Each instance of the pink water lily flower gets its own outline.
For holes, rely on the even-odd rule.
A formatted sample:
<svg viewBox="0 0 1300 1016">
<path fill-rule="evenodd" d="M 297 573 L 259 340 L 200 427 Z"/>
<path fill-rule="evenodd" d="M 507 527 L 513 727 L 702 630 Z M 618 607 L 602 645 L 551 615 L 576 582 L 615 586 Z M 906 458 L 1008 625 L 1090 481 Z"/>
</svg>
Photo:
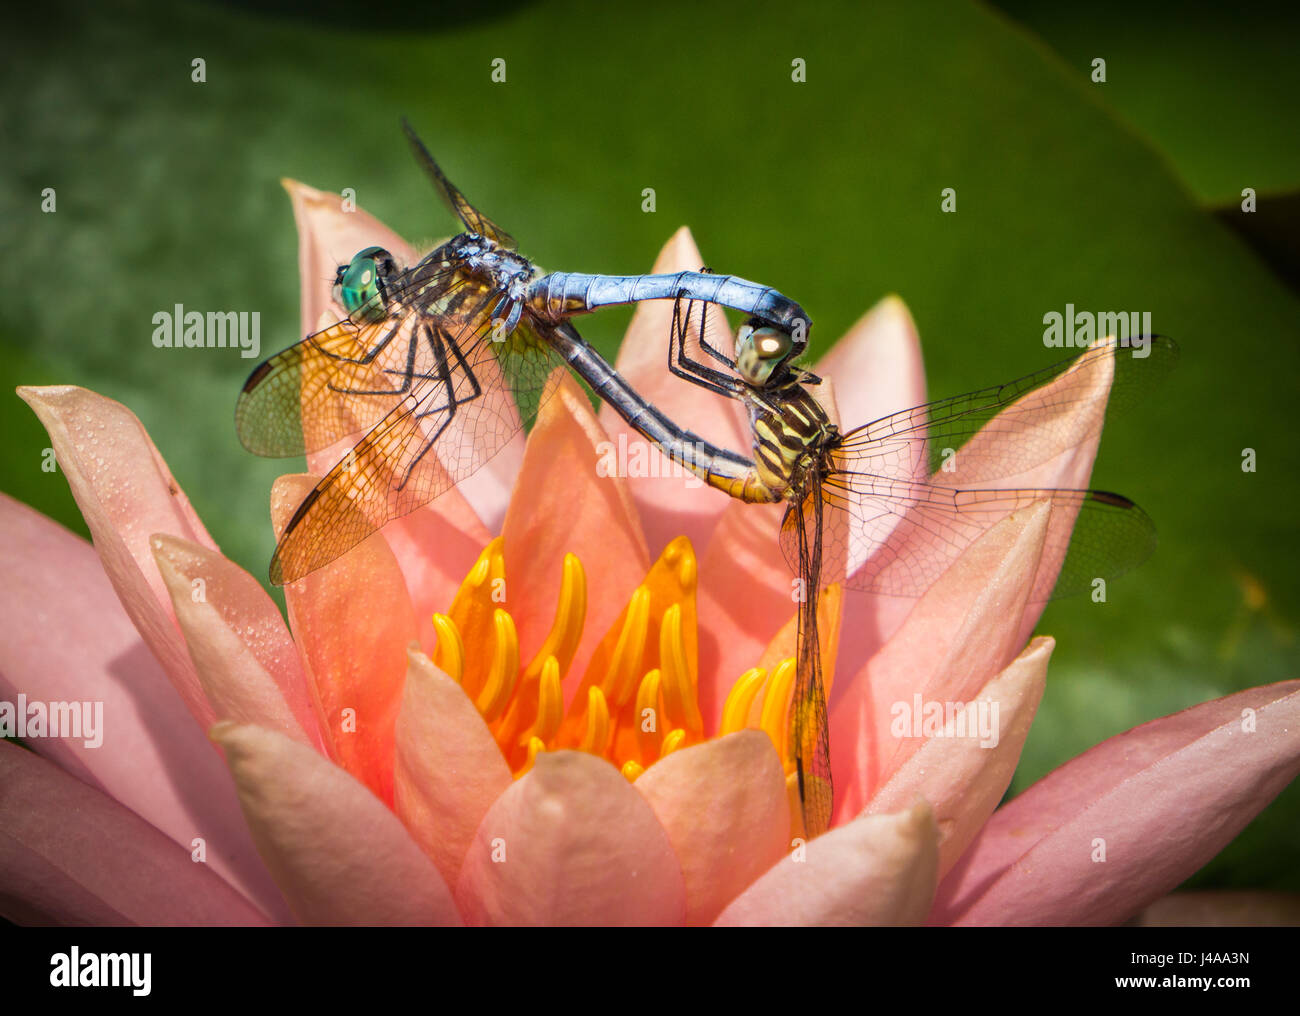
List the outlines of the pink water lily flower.
<svg viewBox="0 0 1300 1016">
<path fill-rule="evenodd" d="M 286 588 L 288 625 L 257 579 L 221 554 L 137 419 L 124 406 L 77 387 L 21 389 L 44 424 L 95 542 L 93 547 L 19 503 L 0 497 L 1 702 L 103 702 L 102 741 L 27 732 L 25 747 L 0 744 L 0 914 L 21 923 L 611 924 L 1119 923 L 1172 889 L 1213 856 L 1294 777 L 1300 764 L 1300 681 L 1253 689 L 1134 728 L 1070 762 L 999 809 L 1042 694 L 1053 640 L 1029 637 L 1039 610 L 1029 599 L 1051 522 L 1046 504 L 1008 516 L 963 551 L 922 598 L 906 602 L 832 590 L 823 600 L 837 797 L 833 829 L 804 843 L 783 742 L 794 634 L 790 574 L 776 540 L 780 512 L 660 475 L 621 477 L 598 467 L 610 447 L 639 440 L 568 381 L 546 402 L 536 424 L 469 483 L 386 528 L 329 566 Z M 818 366 L 845 428 L 925 400 L 919 341 L 904 305 L 889 297 L 864 317 Z M 749 445 L 739 406 L 669 377 L 664 346 L 667 307 L 638 308 L 617 364 L 636 389 L 704 437 L 741 450 Z M 300 230 L 305 328 L 327 316 L 334 266 L 375 243 L 411 263 L 411 248 L 364 212 L 343 212 L 338 197 L 289 183 Z M 920 695 L 927 701 L 996 703 L 1000 721 L 995 745 L 933 729 L 916 738 L 890 732 L 891 705 Z M 1089 441 L 1036 472 L 1034 486 L 1085 486 L 1096 447 Z M 665 246 L 654 271 L 699 267 L 701 257 L 684 229 Z M 276 484 L 271 513 L 280 528 L 313 479 L 294 475 Z M 1109 378 L 1097 376 L 1094 399 L 1072 410 L 1087 434 L 1104 408 Z M 308 458 L 319 475 L 342 448 Z M 993 428 L 973 440 L 1007 440 Z"/>
</svg>

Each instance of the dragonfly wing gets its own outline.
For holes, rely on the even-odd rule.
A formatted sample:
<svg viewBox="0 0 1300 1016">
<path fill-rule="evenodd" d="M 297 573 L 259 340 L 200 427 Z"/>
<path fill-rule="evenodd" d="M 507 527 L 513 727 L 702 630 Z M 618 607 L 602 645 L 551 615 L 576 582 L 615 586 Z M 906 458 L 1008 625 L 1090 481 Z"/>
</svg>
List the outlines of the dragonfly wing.
<svg viewBox="0 0 1300 1016">
<path fill-rule="evenodd" d="M 236 404 L 236 429 L 243 446 L 257 455 L 284 457 L 318 451 L 350 435 L 362 433 L 387 415 L 410 391 L 417 378 L 431 374 L 437 365 L 430 345 L 421 341 L 419 322 L 465 293 L 471 297 L 474 284 L 444 265 L 441 248 L 392 282 L 389 294 L 391 311 L 378 321 L 364 319 L 361 313 L 341 320 L 267 359 L 250 374 Z M 447 329 L 458 330 L 465 319 L 448 317 Z"/>
<path fill-rule="evenodd" d="M 415 340 L 415 313 L 408 313 L 401 318 L 362 327 L 346 319 L 270 357 L 251 373 L 239 397 L 236 410 L 236 428 L 243 447 L 256 454 L 282 458 L 320 450 L 348 435 L 360 433 L 386 415 L 402 399 L 401 378 L 387 372 L 391 369 L 374 351 L 392 350 L 404 358 Z"/>
<path fill-rule="evenodd" d="M 1007 383 L 905 410 L 858 428 L 844 436 L 838 453 L 856 469 L 881 476 L 910 479 L 940 470 L 947 486 L 1031 486 L 1013 480 L 1038 467 L 1058 459 L 1099 436 L 1106 414 L 1141 403 L 1177 362 L 1179 348 L 1165 336 L 1147 336 L 1124 345 L 1113 338 L 1096 342 L 1079 355 Z"/>
<path fill-rule="evenodd" d="M 788 539 L 797 554 L 801 593 L 797 616 L 796 675 L 790 710 L 790 744 L 793 753 L 805 835 L 811 839 L 829 829 L 833 807 L 833 788 L 830 760 L 828 711 L 818 625 L 818 614 L 823 568 L 823 502 L 821 489 L 815 489 L 798 505 L 793 505 L 787 510 L 782 526 L 783 540 Z"/>
<path fill-rule="evenodd" d="M 495 323 L 484 307 L 456 335 L 446 330 L 437 317 L 427 316 L 417 323 L 418 340 L 426 346 L 434 367 L 416 379 L 411 388 L 376 426 L 322 479 L 295 512 L 280 539 L 270 568 L 273 584 L 289 583 L 328 563 L 395 518 L 408 514 L 471 475 L 506 445 L 524 424 L 515 401 L 535 408 L 548 393 L 547 378 L 560 361 L 547 342 L 525 325 L 501 342 L 494 341 Z"/>
<path fill-rule="evenodd" d="M 1153 552 L 1156 542 L 1155 526 L 1142 508 L 1120 495 L 1094 490 L 1019 489 L 956 489 L 921 483 L 910 484 L 860 473 L 830 476 L 825 485 L 826 515 L 832 540 L 848 540 L 847 558 L 864 561 L 845 582 L 849 587 L 890 596 L 920 597 L 980 536 L 1010 514 L 1045 502 L 1051 505 L 1044 548 L 1029 600 L 1036 602 L 1086 591 L 1098 579 L 1111 580 L 1139 564 Z"/>
<path fill-rule="evenodd" d="M 1143 511 L 1127 499 L 1102 492 L 1037 488 L 1034 482 L 1082 471 L 1092 460 L 1108 408 L 1123 408 L 1141 400 L 1177 360 L 1177 347 L 1167 338 L 1152 336 L 1127 345 L 1110 338 L 1094 344 L 1078 356 L 1011 382 L 897 413 L 845 434 L 825 472 L 827 554 L 844 560 L 848 586 L 896 596 L 920 596 L 976 538 L 1009 513 L 1043 500 L 1052 504 L 1043 571 L 1032 590 L 1036 600 L 1078 592 L 1096 578 L 1116 577 L 1146 558 L 1155 546 L 1154 527 Z"/>
<path fill-rule="evenodd" d="M 489 238 L 504 247 L 514 249 L 516 245 L 514 238 L 473 206 L 463 194 L 445 175 L 431 154 L 407 121 L 403 118 L 402 125 L 416 158 L 448 206 L 469 230 Z"/>
</svg>

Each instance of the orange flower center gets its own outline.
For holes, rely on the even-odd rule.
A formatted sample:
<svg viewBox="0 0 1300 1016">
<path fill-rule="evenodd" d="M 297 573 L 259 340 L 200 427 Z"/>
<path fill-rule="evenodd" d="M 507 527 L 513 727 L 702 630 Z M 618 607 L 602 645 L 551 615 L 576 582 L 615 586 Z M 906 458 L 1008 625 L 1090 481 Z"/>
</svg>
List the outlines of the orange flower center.
<svg viewBox="0 0 1300 1016">
<path fill-rule="evenodd" d="M 526 774 L 538 752 L 565 748 L 582 750 L 608 759 L 633 781 L 650 765 L 674 750 L 706 740 L 699 702 L 696 610 L 697 562 L 689 539 L 680 536 L 664 549 L 592 656 L 566 713 L 561 688 L 581 638 L 586 612 L 586 577 L 578 557 L 566 554 L 554 622 L 540 650 L 522 667 L 515 623 L 506 603 L 503 546 L 500 536 L 487 545 L 461 585 L 449 611 L 432 617 L 439 640 L 433 661 L 464 688 L 489 727 L 516 777 Z M 751 726 L 768 732 L 790 775 L 795 770 L 786 732 L 796 664 L 787 658 L 769 674 L 755 667 L 737 679 L 727 698 L 717 737 Z M 513 600 L 517 608 L 536 609 Z"/>
</svg>

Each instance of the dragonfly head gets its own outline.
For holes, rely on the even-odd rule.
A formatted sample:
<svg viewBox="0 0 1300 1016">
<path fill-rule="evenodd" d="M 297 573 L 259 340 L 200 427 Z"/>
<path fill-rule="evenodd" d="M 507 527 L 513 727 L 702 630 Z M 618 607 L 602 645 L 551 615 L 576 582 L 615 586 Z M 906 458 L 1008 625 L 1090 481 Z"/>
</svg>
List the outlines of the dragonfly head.
<svg viewBox="0 0 1300 1016">
<path fill-rule="evenodd" d="M 387 295 L 386 282 L 396 271 L 394 260 L 387 250 L 376 246 L 367 248 L 356 254 L 348 265 L 338 267 L 334 288 L 334 297 L 345 309 L 352 318 L 360 322 L 373 322 L 383 320 L 387 313 Z"/>
<path fill-rule="evenodd" d="M 747 383 L 756 387 L 765 387 L 774 376 L 779 376 L 781 369 L 796 351 L 795 339 L 790 333 L 757 318 L 752 318 L 738 329 L 735 345 L 735 361 L 737 371 Z"/>
</svg>

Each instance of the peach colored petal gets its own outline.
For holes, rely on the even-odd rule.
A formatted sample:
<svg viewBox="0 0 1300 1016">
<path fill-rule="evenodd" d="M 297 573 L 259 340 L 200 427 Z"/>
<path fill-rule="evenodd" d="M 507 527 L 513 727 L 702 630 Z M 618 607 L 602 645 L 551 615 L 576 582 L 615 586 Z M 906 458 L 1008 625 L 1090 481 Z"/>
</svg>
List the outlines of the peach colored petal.
<svg viewBox="0 0 1300 1016">
<path fill-rule="evenodd" d="M 943 877 L 954 865 L 995 810 L 1009 786 L 1044 689 L 1048 662 L 1055 643 L 1050 637 L 1036 638 L 1012 663 L 982 689 L 974 701 L 997 705 L 996 724 L 987 729 L 989 736 L 983 741 L 980 729 L 967 727 L 963 736 L 952 721 L 944 726 L 942 736 L 928 738 L 873 796 L 867 810 L 872 814 L 894 812 L 919 795 L 932 803 L 940 833 L 939 878 Z"/>
<path fill-rule="evenodd" d="M 396 818 L 369 790 L 315 751 L 280 734 L 250 725 L 219 723 L 211 735 L 224 748 L 254 839 L 300 922 L 311 925 L 459 925 L 461 921 L 445 882 Z"/>
<path fill-rule="evenodd" d="M 1018 925 L 1103 924 L 1119 923 L 1166 893 L 1209 861 L 1300 772 L 1300 681 L 1253 688 L 1147 723 L 1106 741 L 1048 775 L 997 812 L 941 887 L 930 920 L 943 923 Z"/>
<path fill-rule="evenodd" d="M 0 616 L 4 616 L 6 636 L 0 640 L 0 699 L 14 703 L 21 692 L 31 701 L 103 703 L 102 744 L 87 748 L 84 738 L 30 738 L 29 748 L 133 811 L 187 850 L 196 836 L 207 843 L 207 865 L 276 918 L 289 916 L 279 893 L 253 847 L 225 767 L 129 621 L 91 545 L 20 503 L 0 494 L 0 573 L 8 577 L 0 587 Z"/>
<path fill-rule="evenodd" d="M 1086 487 L 1101 430 L 1114 366 L 1110 356 L 1094 356 L 1078 363 L 1041 388 L 1029 392 L 986 423 L 931 479 L 936 486 L 961 489 L 1076 489 Z M 957 558 L 986 527 L 967 525 L 965 533 L 914 510 L 889 528 L 880 520 L 873 522 L 871 535 L 894 560 L 889 569 L 874 578 L 874 583 L 886 587 L 892 582 L 916 583 L 913 573 L 921 562 L 926 562 L 926 574 L 933 575 Z M 1022 644 L 1030 635 L 1057 578 L 1074 527 L 1076 512 L 1061 504 L 1049 520 L 1042 561 L 1024 609 L 1017 643 Z M 849 654 L 872 653 L 894 632 L 906 613 L 907 598 L 873 597 L 867 624 L 850 637 Z M 915 469 L 925 464 L 920 458 L 901 464 L 896 479 L 916 480 Z M 934 539 L 935 526 L 943 526 L 946 537 L 942 544 Z"/>
<path fill-rule="evenodd" d="M 8 920 L 30 925 L 146 925 L 151 926 L 218 925 L 264 925 L 267 917 L 202 862 L 131 811 L 23 748 L 0 740 L 0 906 L 0 913 Z"/>
<path fill-rule="evenodd" d="M 320 726 L 333 758 L 389 804 L 392 800 L 394 727 L 406 671 L 405 646 L 417 636 L 415 618 L 402 573 L 381 533 L 376 533 L 328 565 L 284 587 L 290 624 L 313 687 Z M 314 476 L 280 476 L 272 490 L 272 514 L 277 532 L 281 531 L 294 510 L 316 482 Z"/>
<path fill-rule="evenodd" d="M 587 571 L 588 607 L 583 637 L 565 680 L 566 689 L 576 687 L 596 646 L 618 616 L 650 565 L 637 513 L 623 479 L 597 476 L 598 445 L 606 439 L 585 395 L 567 373 L 557 372 L 552 380 L 558 388 L 544 404 L 528 440 L 524 461 L 503 529 L 507 605 L 515 619 L 522 661 L 529 661 L 542 644 L 553 623 L 565 553 L 575 553 Z"/>
<path fill-rule="evenodd" d="M 959 488 L 1086 489 L 1101 435 L 1115 365 L 1111 356 L 1094 356 L 1077 362 L 1049 384 L 1030 392 L 990 421 L 953 457 L 954 472 L 936 472 L 934 482 Z M 1050 518 L 1042 560 L 1022 618 L 1018 641 L 1023 642 L 1032 631 L 1055 584 L 1069 544 L 1077 513 L 1058 508 Z"/>
<path fill-rule="evenodd" d="M 1019 648 L 1019 621 L 1040 557 L 1051 506 L 1044 502 L 1007 516 L 973 543 L 925 594 L 888 644 L 852 679 L 848 688 L 839 687 L 831 711 L 832 768 L 836 776 L 837 816 L 853 815 L 866 806 L 872 795 L 918 748 L 916 742 L 890 737 L 891 710 L 895 702 L 911 702 L 915 693 L 928 702 L 966 702 L 1014 657 Z"/>
<path fill-rule="evenodd" d="M 683 876 L 668 837 L 647 801 L 606 761 L 574 750 L 539 753 L 532 769 L 503 793 L 486 815 L 467 854 L 455 895 L 467 924 L 547 926 L 600 925 L 678 925 L 685 919 L 686 907 Z"/>
<path fill-rule="evenodd" d="M 926 386 L 920 343 L 915 324 L 905 303 L 896 295 L 889 295 L 878 302 L 847 331 L 815 366 L 816 373 L 835 384 L 839 393 L 842 427 L 845 431 L 925 402 Z"/>
<path fill-rule="evenodd" d="M 18 394 L 32 407 L 49 433 L 58 460 L 89 529 L 105 569 L 129 617 L 161 664 L 194 717 L 206 729 L 215 716 L 206 699 L 173 614 L 170 598 L 154 563 L 148 537 L 155 532 L 170 532 L 217 550 L 139 421 L 124 405 L 73 385 L 18 389 Z"/>
<path fill-rule="evenodd" d="M 700 623 L 700 705 L 707 730 L 717 730 L 726 696 L 735 680 L 756 663 L 775 634 L 790 618 L 794 603 L 795 577 L 780 548 L 780 528 L 784 510 L 782 505 L 748 504 L 733 500 L 720 516 L 700 561 L 698 604 Z"/>
<path fill-rule="evenodd" d="M 673 306 L 672 301 L 649 301 L 638 304 L 614 365 L 638 393 L 662 410 L 668 417 L 713 444 L 747 454 L 754 442 L 741 404 L 669 373 L 668 364 Z M 647 461 L 654 461 L 648 475 L 629 478 L 628 485 L 643 521 L 650 550 L 655 554 L 679 535 L 687 535 L 698 549 L 704 547 L 715 523 L 730 501 L 726 494 L 688 479 L 658 450 L 650 446 Z M 656 274 L 699 269 L 704 262 L 688 228 L 683 226 L 671 237 L 658 256 L 652 269 Z M 600 422 L 615 444 L 627 441 L 629 449 L 645 441 L 607 405 L 601 407 Z M 733 341 L 722 309 L 709 308 L 709 334 L 729 352 Z"/>
<path fill-rule="evenodd" d="M 358 252 L 373 245 L 387 249 L 404 268 L 416 265 L 420 253 L 392 230 L 360 208 L 346 210 L 340 195 L 324 192 L 286 178 L 282 182 L 292 201 L 299 237 L 299 258 L 303 337 L 344 317 L 344 309 L 333 302 L 332 290 L 338 268 L 349 263 Z M 519 434 L 476 474 L 461 481 L 459 495 L 468 501 L 489 529 L 497 531 L 503 519 L 512 482 L 522 453 L 523 435 Z M 308 471 L 324 474 L 353 445 L 354 441 L 308 457 Z M 496 399 L 503 396 L 490 394 L 484 398 Z"/>
<path fill-rule="evenodd" d="M 634 787 L 648 800 L 664 829 L 681 864 L 686 889 L 687 925 L 709 925 L 728 903 L 779 859 L 788 845 L 790 818 L 784 774 L 770 738 L 760 730 L 742 730 L 732 735 L 675 751 L 648 768 L 637 780 Z"/>
<path fill-rule="evenodd" d="M 306 678 L 296 649 L 278 609 L 256 579 L 218 553 L 177 537 L 160 534 L 151 542 L 156 562 L 171 594 L 173 605 L 206 696 L 220 719 L 259 724 L 323 751 L 323 743 Z"/>
<path fill-rule="evenodd" d="M 455 487 L 427 506 L 384 527 L 383 535 L 392 550 L 404 576 L 415 613 L 421 646 L 426 653 L 432 653 L 437 642 L 431 619 L 434 612 L 446 613 L 461 583 L 492 536 Z"/>
<path fill-rule="evenodd" d="M 915 925 L 921 923 L 933 897 L 938 857 L 938 832 L 932 812 L 923 800 L 896 815 L 863 815 L 807 843 L 802 861 L 797 853 L 782 859 L 723 911 L 715 924 L 722 926 L 748 925 L 815 926 Z"/>
<path fill-rule="evenodd" d="M 408 650 L 408 667 L 402 704 L 396 726 L 395 803 L 397 813 L 413 837 L 438 868 L 448 885 L 455 885 L 468 847 L 489 807 L 512 784 L 512 774 L 483 719 L 460 685 L 437 668 L 423 653 Z"/>
</svg>

